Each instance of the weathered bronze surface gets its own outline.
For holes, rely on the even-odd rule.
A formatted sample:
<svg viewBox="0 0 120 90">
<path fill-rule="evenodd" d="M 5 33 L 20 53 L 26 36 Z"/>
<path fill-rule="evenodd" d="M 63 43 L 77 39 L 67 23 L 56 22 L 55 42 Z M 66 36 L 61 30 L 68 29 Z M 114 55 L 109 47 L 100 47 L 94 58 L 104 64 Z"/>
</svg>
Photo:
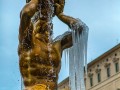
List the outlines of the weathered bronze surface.
<svg viewBox="0 0 120 90">
<path fill-rule="evenodd" d="M 70 34 L 64 36 L 64 37 L 57 41 L 53 42 L 53 40 L 49 43 L 49 35 L 52 35 L 52 22 L 50 22 L 55 15 L 62 21 L 70 27 L 70 24 L 73 24 L 77 22 L 77 20 L 71 17 L 67 16 L 63 14 L 64 4 L 65 6 L 65 0 L 27 0 L 27 2 L 25 6 L 23 8 L 20 14 L 20 18 L 19 37 L 19 45 L 18 49 L 19 59 L 20 60 L 19 63 L 21 75 L 22 75 L 25 88 L 25 90 L 56 90 L 57 86 L 58 76 L 61 66 L 61 59 L 63 50 L 72 46 L 72 35 Z M 35 17 L 35 13 L 38 12 L 38 7 L 40 3 L 41 5 L 41 14 L 44 16 L 41 16 L 33 23 L 31 20 L 32 17 Z M 51 5 L 53 9 L 47 7 L 48 3 L 48 1 L 53 4 Z M 48 44 L 52 44 L 51 45 L 51 51 L 49 56 Z M 51 17 L 48 15 L 52 14 Z"/>
</svg>

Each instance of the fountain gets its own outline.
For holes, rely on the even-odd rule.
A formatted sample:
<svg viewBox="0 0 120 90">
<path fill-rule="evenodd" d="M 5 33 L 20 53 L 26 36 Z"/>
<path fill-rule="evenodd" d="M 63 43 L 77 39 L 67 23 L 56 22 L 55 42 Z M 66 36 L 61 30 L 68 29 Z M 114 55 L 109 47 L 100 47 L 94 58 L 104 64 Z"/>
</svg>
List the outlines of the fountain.
<svg viewBox="0 0 120 90">
<path fill-rule="evenodd" d="M 70 78 L 70 90 L 85 90 L 84 81 L 84 63 L 88 64 L 87 63 L 87 56 L 86 58 L 87 52 L 87 44 L 88 28 L 81 20 L 68 16 L 64 15 L 63 12 L 64 8 L 65 0 L 27 0 L 27 3 L 22 10 L 20 14 L 20 18 L 19 37 L 19 45 L 18 50 L 20 70 L 24 87 L 22 87 L 22 90 L 57 90 L 57 85 L 59 70 L 60 72 L 61 62 L 62 52 L 65 51 L 66 56 L 69 60 Z M 52 37 L 53 28 L 52 19 L 55 15 L 63 22 L 69 26 L 70 30 L 59 36 L 54 39 Z"/>
</svg>

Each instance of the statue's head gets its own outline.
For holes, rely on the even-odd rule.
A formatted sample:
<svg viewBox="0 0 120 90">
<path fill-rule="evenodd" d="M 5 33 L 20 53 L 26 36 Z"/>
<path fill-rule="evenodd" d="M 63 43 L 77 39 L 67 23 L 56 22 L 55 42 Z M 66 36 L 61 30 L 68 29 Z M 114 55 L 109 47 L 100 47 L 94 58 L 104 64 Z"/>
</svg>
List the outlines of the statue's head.
<svg viewBox="0 0 120 90">
<path fill-rule="evenodd" d="M 28 3 L 32 0 L 26 0 L 26 3 Z"/>
</svg>

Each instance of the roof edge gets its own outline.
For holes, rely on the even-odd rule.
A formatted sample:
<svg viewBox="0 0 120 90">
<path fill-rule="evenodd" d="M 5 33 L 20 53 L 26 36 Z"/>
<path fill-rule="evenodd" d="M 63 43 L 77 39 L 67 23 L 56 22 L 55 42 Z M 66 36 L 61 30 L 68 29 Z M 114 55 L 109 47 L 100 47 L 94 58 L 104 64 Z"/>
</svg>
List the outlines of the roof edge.
<svg viewBox="0 0 120 90">
<path fill-rule="evenodd" d="M 110 54 L 112 52 L 118 49 L 119 47 L 120 49 L 120 43 L 118 44 L 107 51 L 101 55 L 99 56 L 95 59 L 88 63 L 88 67 L 89 67 L 94 64 L 98 61 L 102 59 L 106 56 Z"/>
</svg>

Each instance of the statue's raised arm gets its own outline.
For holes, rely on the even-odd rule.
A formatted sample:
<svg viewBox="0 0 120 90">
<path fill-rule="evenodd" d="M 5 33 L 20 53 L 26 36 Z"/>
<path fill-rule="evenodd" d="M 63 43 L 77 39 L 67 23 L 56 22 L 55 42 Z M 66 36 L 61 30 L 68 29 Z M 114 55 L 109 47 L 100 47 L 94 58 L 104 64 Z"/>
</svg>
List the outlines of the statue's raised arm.
<svg viewBox="0 0 120 90">
<path fill-rule="evenodd" d="M 30 45 L 31 41 L 31 39 L 30 39 L 32 35 L 32 32 L 33 26 L 31 22 L 31 19 L 37 10 L 37 5 L 38 7 L 39 0 L 32 0 L 30 1 L 30 0 L 26 2 L 30 2 L 29 3 L 26 3 L 26 4 L 23 8 L 20 13 L 20 19 L 19 34 L 19 41 L 22 45 L 23 43 L 25 47 L 25 43 L 27 45 Z"/>
<path fill-rule="evenodd" d="M 72 28 L 74 24 L 78 23 L 78 20 L 70 16 L 65 15 L 64 12 L 65 0 L 57 0 L 59 1 L 55 4 L 56 8 L 56 12 L 55 10 L 56 14 L 56 16 L 63 22 L 69 26 L 69 28 Z M 80 25 L 79 26 L 80 28 Z"/>
<path fill-rule="evenodd" d="M 76 31 L 77 30 L 76 34 L 78 31 L 79 35 L 81 33 L 83 29 L 81 28 L 83 28 L 80 24 L 78 20 L 70 16 L 65 15 L 64 12 L 65 0 L 55 0 L 55 15 L 64 23 L 68 25 L 71 30 L 75 30 Z M 72 33 L 70 32 L 66 32 L 64 36 L 63 34 L 63 37 L 61 39 L 61 46 L 62 50 L 69 48 L 73 45 L 72 38 Z M 75 28 L 79 28 L 80 29 L 75 29 Z"/>
</svg>

